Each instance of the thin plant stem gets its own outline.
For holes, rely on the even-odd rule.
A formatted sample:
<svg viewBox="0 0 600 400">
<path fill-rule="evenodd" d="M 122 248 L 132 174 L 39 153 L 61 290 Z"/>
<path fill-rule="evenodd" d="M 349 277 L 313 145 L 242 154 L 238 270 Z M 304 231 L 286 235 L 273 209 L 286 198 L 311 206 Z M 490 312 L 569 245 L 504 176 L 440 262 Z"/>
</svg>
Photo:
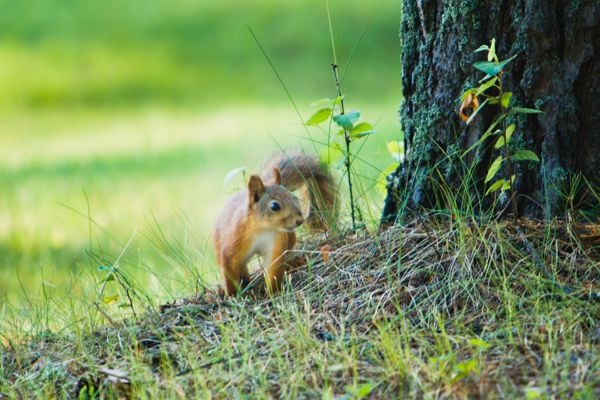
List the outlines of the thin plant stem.
<svg viewBox="0 0 600 400">
<path fill-rule="evenodd" d="M 349 133 L 347 129 L 343 128 L 346 148 L 346 153 L 345 162 L 346 172 L 349 190 L 350 200 L 351 215 L 352 227 L 353 230 L 356 230 L 355 208 L 353 190 L 352 180 L 351 175 L 351 166 L 350 147 L 351 139 Z M 332 68 L 337 91 L 337 95 L 340 100 L 341 115 L 345 114 L 344 102 L 341 91 L 341 87 L 337 70 L 338 70 L 338 65 L 335 63 L 331 63 Z"/>
<path fill-rule="evenodd" d="M 326 0 L 326 7 L 328 22 L 329 30 L 333 56 L 333 64 L 337 66 L 337 54 L 336 50 L 334 37 L 332 24 L 331 19 L 331 14 L 328 0 Z"/>
<path fill-rule="evenodd" d="M 514 222 L 517 223 L 518 219 L 518 207 L 517 209 L 515 190 L 513 184 L 513 178 L 514 172 L 511 155 L 509 149 L 509 145 L 507 135 L 506 118 L 507 114 L 505 109 L 502 103 L 503 92 L 502 83 L 502 72 L 499 73 L 498 80 L 498 85 L 499 93 L 498 97 L 500 101 L 499 102 L 500 111 L 504 117 L 502 120 L 502 133 L 504 140 L 504 149 L 505 157 L 507 161 L 508 175 L 508 179 L 511 195 L 510 202 L 512 206 Z"/>
</svg>

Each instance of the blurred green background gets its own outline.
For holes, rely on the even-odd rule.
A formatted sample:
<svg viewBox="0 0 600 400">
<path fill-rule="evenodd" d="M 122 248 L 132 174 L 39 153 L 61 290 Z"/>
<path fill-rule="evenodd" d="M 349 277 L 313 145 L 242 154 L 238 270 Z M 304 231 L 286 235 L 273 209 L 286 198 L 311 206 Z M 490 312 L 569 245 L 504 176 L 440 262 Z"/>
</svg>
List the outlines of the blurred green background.
<svg viewBox="0 0 600 400">
<path fill-rule="evenodd" d="M 157 302 L 191 294 L 199 276 L 213 282 L 216 270 L 207 240 L 212 222 L 231 189 L 223 189 L 223 177 L 232 169 L 244 165 L 249 172 L 256 170 L 264 158 L 277 148 L 302 147 L 312 152 L 321 149 L 327 134 L 311 127 L 307 132 L 247 27 L 254 31 L 287 86 L 304 120 L 316 110 L 308 104 L 317 99 L 336 96 L 331 70 L 332 54 L 325 0 L 253 0 L 249 1 L 133 0 L 30 0 L 26 2 L 0 1 L 0 314 L 6 319 L 8 306 L 30 306 L 41 298 L 52 298 L 58 310 L 65 298 L 93 297 L 104 274 L 96 269 L 101 262 L 112 264 L 123 251 L 119 264 L 140 287 L 153 294 Z M 360 110 L 365 119 L 377 124 L 378 133 L 356 147 L 361 149 L 357 169 L 369 189 L 383 168 L 391 163 L 385 143 L 400 136 L 395 110 L 400 100 L 399 1 L 355 2 L 329 0 L 335 43 L 342 72 L 365 30 L 344 77 L 343 86 L 347 107 Z M 372 191 L 373 219 L 381 200 L 377 191 Z"/>
</svg>

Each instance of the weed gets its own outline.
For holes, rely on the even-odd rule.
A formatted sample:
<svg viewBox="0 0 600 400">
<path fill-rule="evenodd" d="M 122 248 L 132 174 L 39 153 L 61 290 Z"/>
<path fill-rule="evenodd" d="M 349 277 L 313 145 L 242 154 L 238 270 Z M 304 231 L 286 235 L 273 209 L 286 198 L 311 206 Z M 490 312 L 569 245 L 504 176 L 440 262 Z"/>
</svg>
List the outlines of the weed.
<svg viewBox="0 0 600 400">
<path fill-rule="evenodd" d="M 482 45 L 475 52 L 487 51 L 487 61 L 474 63 L 473 66 L 487 75 L 478 82 L 482 83 L 476 88 L 467 89 L 462 96 L 462 102 L 459 112 L 460 118 L 468 125 L 486 105 L 498 105 L 499 111 L 486 131 L 469 149 L 464 152 L 463 156 L 476 149 L 480 149 L 488 138 L 496 137 L 494 148 L 500 150 L 504 150 L 503 154 L 496 157 L 489 167 L 485 179 L 486 184 L 492 180 L 505 162 L 507 166 L 508 177 L 498 179 L 489 186 L 485 194 L 510 190 L 511 195 L 509 200 L 511 204 L 515 223 L 518 218 L 517 200 L 514 187 L 515 173 L 514 161 L 528 161 L 539 162 L 539 157 L 529 149 L 515 149 L 509 146 L 512 137 L 516 130 L 516 123 L 507 126 L 508 117 L 515 114 L 522 114 L 543 113 L 535 109 L 516 107 L 511 105 L 513 92 L 504 92 L 502 84 L 502 76 L 504 67 L 518 56 L 516 55 L 500 62 L 496 53 L 495 39 L 491 39 L 490 45 Z M 481 96 L 486 99 L 480 104 L 477 96 Z M 472 109 L 470 116 L 465 112 Z M 497 92 L 489 93 L 493 89 Z"/>
</svg>

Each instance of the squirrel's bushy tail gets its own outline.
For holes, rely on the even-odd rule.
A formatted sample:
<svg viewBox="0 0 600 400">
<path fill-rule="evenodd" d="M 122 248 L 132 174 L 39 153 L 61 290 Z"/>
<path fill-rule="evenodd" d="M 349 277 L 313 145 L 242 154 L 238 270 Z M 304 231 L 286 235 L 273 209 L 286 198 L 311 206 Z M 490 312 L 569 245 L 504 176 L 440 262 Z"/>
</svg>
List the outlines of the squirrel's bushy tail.
<svg viewBox="0 0 600 400">
<path fill-rule="evenodd" d="M 338 210 L 338 192 L 337 187 L 326 166 L 321 165 L 317 157 L 295 151 L 293 152 L 278 153 L 269 159 L 263 169 L 263 179 L 268 180 L 272 179 L 272 169 L 276 167 L 281 171 L 282 185 L 292 191 L 299 190 L 304 204 L 305 226 L 313 230 L 329 230 L 335 226 Z"/>
</svg>

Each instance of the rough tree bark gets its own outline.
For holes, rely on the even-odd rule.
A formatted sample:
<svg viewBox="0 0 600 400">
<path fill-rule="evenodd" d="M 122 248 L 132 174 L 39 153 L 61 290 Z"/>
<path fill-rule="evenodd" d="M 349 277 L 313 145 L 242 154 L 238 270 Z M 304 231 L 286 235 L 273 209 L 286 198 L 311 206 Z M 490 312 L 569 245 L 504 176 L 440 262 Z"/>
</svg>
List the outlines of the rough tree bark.
<svg viewBox="0 0 600 400">
<path fill-rule="evenodd" d="M 527 216 L 548 217 L 562 213 L 562 195 L 574 173 L 581 173 L 592 180 L 597 180 L 600 167 L 600 0 L 404 0 L 401 29 L 403 77 L 403 100 L 399 114 L 404 133 L 406 155 L 404 163 L 388 179 L 388 193 L 382 218 L 383 222 L 392 222 L 403 207 L 414 210 L 447 206 L 442 188 L 455 194 L 465 192 L 463 185 L 466 170 L 473 166 L 468 195 L 458 198 L 484 208 L 490 206 L 490 200 L 481 196 L 485 191 L 484 178 L 492 156 L 492 146 L 484 145 L 477 156 L 461 157 L 465 149 L 477 140 L 490 124 L 495 112 L 491 106 L 467 128 L 457 117 L 461 94 L 466 88 L 474 87 L 483 75 L 472 67 L 474 61 L 484 61 L 485 53 L 474 53 L 474 49 L 496 37 L 497 54 L 502 59 L 519 54 L 505 69 L 503 83 L 505 90 L 514 92 L 513 101 L 520 106 L 541 109 L 545 114 L 521 116 L 517 119 L 516 143 L 535 152 L 541 159 L 540 164 L 519 162 L 515 183 L 519 213 Z"/>
</svg>

